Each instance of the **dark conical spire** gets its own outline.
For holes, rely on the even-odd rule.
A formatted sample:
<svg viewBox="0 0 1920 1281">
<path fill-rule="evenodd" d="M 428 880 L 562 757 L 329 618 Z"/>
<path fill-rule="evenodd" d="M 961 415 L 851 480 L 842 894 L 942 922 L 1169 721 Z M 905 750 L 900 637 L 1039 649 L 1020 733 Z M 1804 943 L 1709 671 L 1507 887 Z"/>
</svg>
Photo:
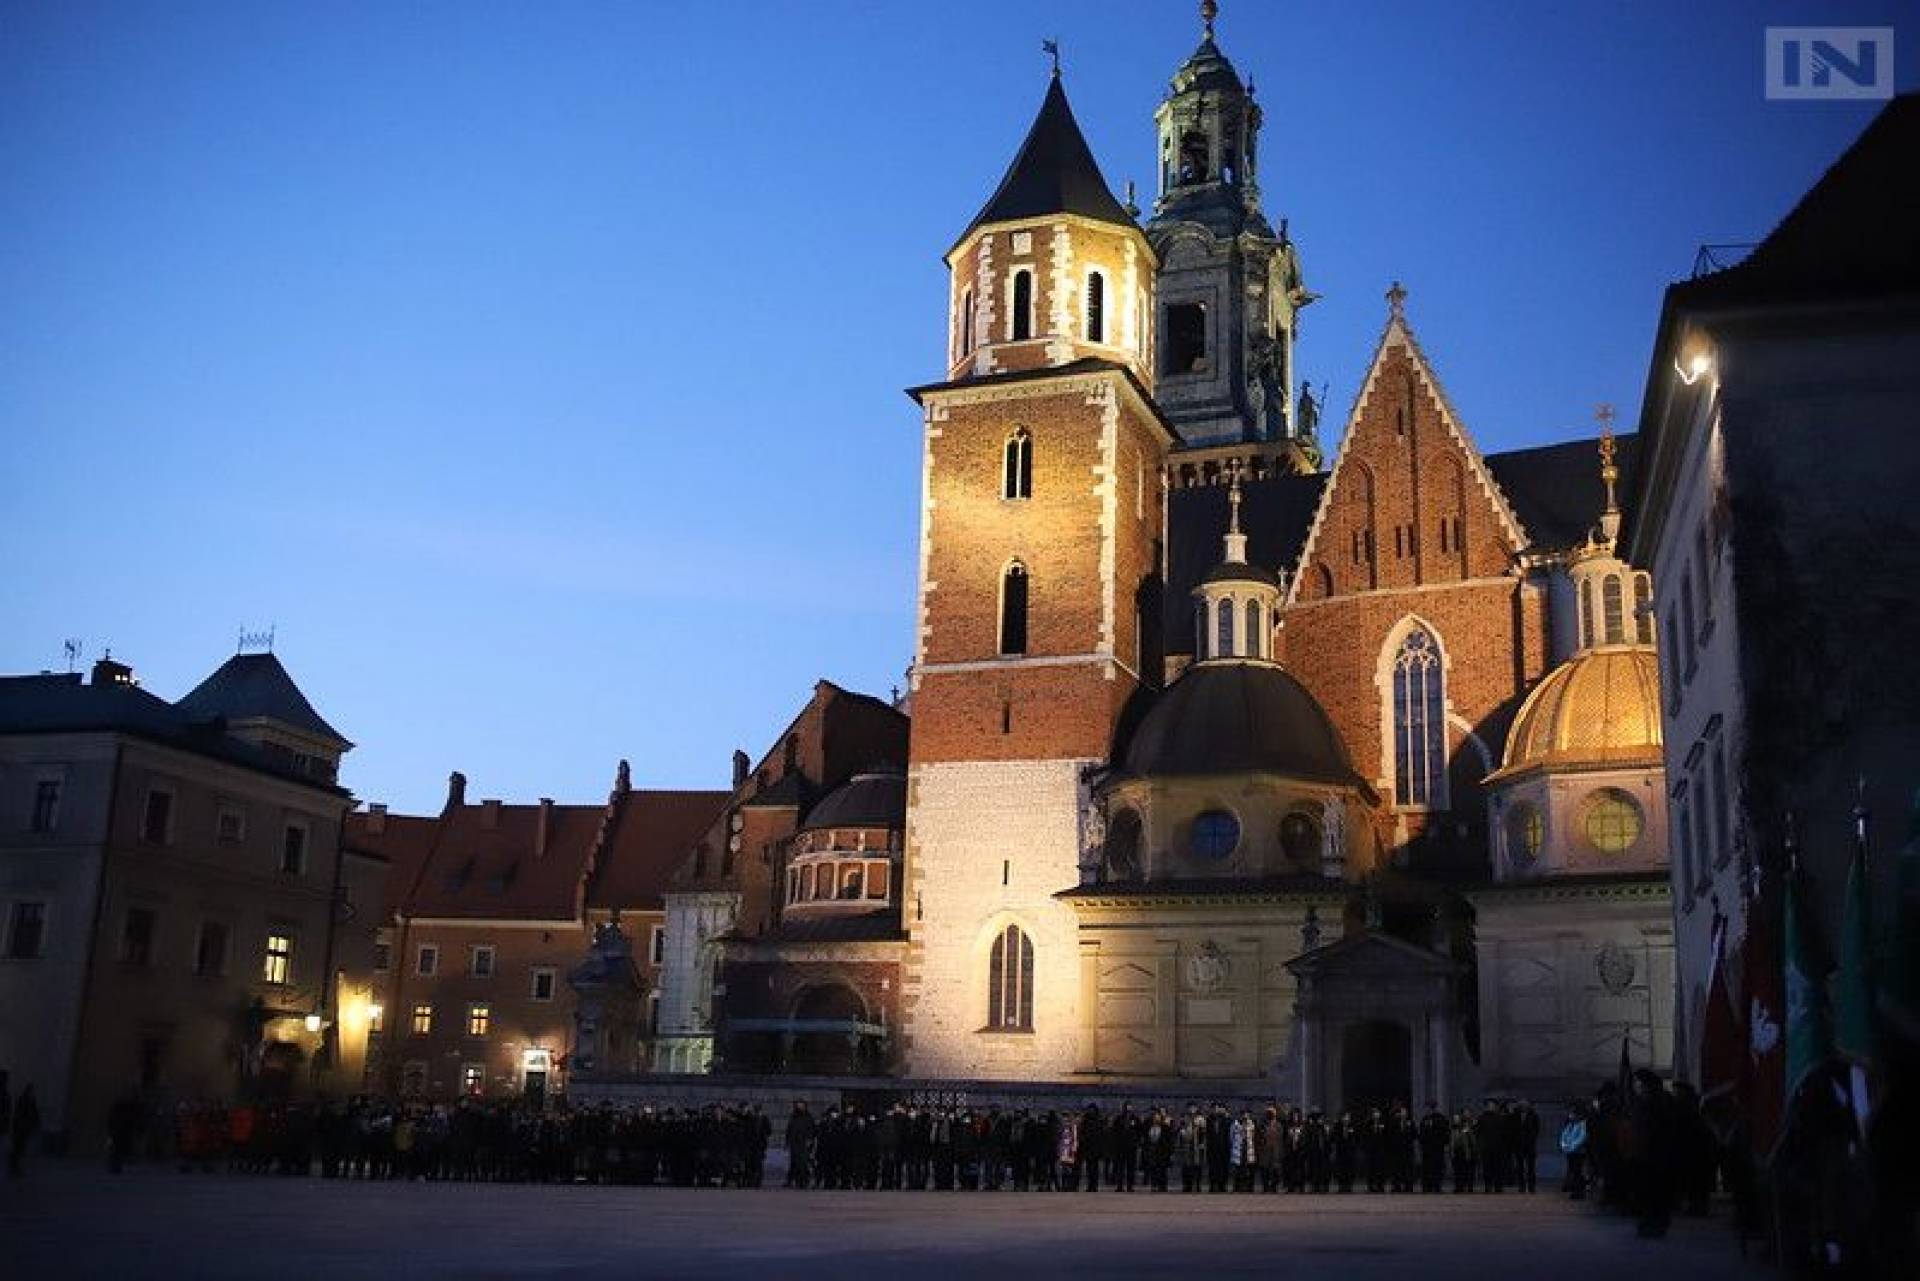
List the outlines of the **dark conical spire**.
<svg viewBox="0 0 1920 1281">
<path fill-rule="evenodd" d="M 961 236 L 962 241 L 981 225 L 1066 213 L 1127 227 L 1136 225 L 1108 186 L 1073 115 L 1057 72 L 1050 80 L 1042 106 L 1026 138 L 995 192 Z"/>
</svg>

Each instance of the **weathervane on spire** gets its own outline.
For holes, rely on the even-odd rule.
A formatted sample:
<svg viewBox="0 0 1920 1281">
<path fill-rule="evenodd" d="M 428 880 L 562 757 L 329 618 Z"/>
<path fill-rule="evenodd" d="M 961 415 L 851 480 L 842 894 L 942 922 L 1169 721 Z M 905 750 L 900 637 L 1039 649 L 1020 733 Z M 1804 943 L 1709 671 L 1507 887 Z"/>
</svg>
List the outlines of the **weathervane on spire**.
<svg viewBox="0 0 1920 1281">
<path fill-rule="evenodd" d="M 1041 47 L 1044 53 L 1050 57 L 1052 65 L 1051 72 L 1053 77 L 1058 78 L 1061 73 L 1061 63 L 1059 43 L 1056 39 L 1047 39 L 1042 41 Z"/>
<path fill-rule="evenodd" d="M 1404 305 L 1407 295 L 1407 291 L 1399 281 L 1394 280 L 1385 296 L 1390 308 L 1390 319 L 1404 319 Z"/>
<path fill-rule="evenodd" d="M 1613 430 L 1615 410 L 1612 404 L 1603 402 L 1597 406 L 1595 416 L 1600 428 L 1598 447 L 1601 463 L 1601 476 L 1606 490 L 1605 507 L 1601 521 L 1602 532 L 1610 543 L 1617 538 L 1621 521 L 1616 489 L 1619 472 L 1617 464 L 1617 445 Z"/>
<path fill-rule="evenodd" d="M 1214 36 L 1214 25 L 1218 12 L 1218 4 L 1213 0 L 1202 0 L 1200 10 L 1203 21 L 1203 29 L 1205 38 L 1211 40 Z"/>
</svg>

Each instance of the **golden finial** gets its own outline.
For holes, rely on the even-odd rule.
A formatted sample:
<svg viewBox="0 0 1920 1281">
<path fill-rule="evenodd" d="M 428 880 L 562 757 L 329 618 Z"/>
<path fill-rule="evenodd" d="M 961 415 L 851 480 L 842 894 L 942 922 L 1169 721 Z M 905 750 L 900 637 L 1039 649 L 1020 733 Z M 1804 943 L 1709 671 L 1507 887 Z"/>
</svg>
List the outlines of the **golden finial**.
<svg viewBox="0 0 1920 1281">
<path fill-rule="evenodd" d="M 1239 564 L 1246 562 L 1246 548 L 1247 540 L 1241 528 L 1240 517 L 1242 498 L 1241 480 L 1242 465 L 1239 459 L 1228 461 L 1226 468 L 1228 476 L 1229 528 L 1223 540 L 1225 563 Z"/>
<path fill-rule="evenodd" d="M 1612 430 L 1616 412 L 1610 403 L 1600 403 L 1596 409 L 1596 419 L 1600 428 L 1598 448 L 1601 461 L 1601 476 L 1606 490 L 1605 505 L 1601 520 L 1601 531 L 1610 544 L 1617 538 L 1621 522 L 1621 516 L 1616 489 L 1619 472 L 1617 464 L 1617 444 Z"/>
<path fill-rule="evenodd" d="M 1218 10 L 1218 6 L 1215 0 L 1202 0 L 1200 10 L 1203 21 L 1204 37 L 1210 40 L 1214 35 L 1214 25 Z"/>
</svg>

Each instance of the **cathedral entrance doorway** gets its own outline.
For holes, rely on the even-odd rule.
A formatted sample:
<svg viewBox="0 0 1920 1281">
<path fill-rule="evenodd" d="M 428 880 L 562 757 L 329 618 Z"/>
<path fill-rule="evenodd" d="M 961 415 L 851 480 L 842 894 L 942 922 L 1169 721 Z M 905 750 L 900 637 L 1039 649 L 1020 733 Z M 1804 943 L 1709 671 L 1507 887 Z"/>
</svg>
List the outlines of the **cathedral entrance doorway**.
<svg viewBox="0 0 1920 1281">
<path fill-rule="evenodd" d="M 1412 1035 L 1405 1023 L 1388 1019 L 1369 1019 L 1349 1024 L 1343 1032 L 1341 1098 L 1346 1106 L 1356 1109 L 1376 1107 L 1385 1108 L 1397 1102 L 1412 1105 Z"/>
</svg>

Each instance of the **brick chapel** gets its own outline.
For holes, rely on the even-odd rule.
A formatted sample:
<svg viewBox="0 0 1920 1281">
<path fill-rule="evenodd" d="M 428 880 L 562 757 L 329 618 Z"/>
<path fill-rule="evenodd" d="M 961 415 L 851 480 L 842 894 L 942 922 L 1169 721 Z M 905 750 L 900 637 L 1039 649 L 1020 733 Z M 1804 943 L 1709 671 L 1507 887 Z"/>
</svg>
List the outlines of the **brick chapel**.
<svg viewBox="0 0 1920 1281">
<path fill-rule="evenodd" d="M 668 901 L 667 999 L 655 1070 L 812 1073 L 1255 1090 L 1329 1108 L 1394 1098 L 1455 1104 L 1490 1089 L 1560 1100 L 1614 1069 L 1624 1040 L 1636 1064 L 1671 1062 L 1673 979 L 1658 681 L 1647 580 L 1616 556 L 1620 472 L 1634 461 L 1634 439 L 1611 435 L 1484 455 L 1414 334 L 1403 289 L 1389 290 L 1384 327 L 1329 466 L 1318 450 L 1320 408 L 1294 369 L 1294 336 L 1310 303 L 1301 247 L 1263 211 L 1259 104 L 1215 40 L 1215 6 L 1202 5 L 1203 36 L 1154 114 L 1159 192 L 1148 216 L 1113 195 L 1075 121 L 1058 68 L 1003 180 L 944 256 L 950 274 L 941 380 L 913 389 L 924 431 L 916 624 L 904 754 L 871 732 L 855 735 L 865 755 L 741 771 L 715 842 L 762 852 L 729 877 L 685 868 Z M 802 743 L 824 742 L 818 718 L 851 710 L 845 695 L 796 721 Z"/>
</svg>

